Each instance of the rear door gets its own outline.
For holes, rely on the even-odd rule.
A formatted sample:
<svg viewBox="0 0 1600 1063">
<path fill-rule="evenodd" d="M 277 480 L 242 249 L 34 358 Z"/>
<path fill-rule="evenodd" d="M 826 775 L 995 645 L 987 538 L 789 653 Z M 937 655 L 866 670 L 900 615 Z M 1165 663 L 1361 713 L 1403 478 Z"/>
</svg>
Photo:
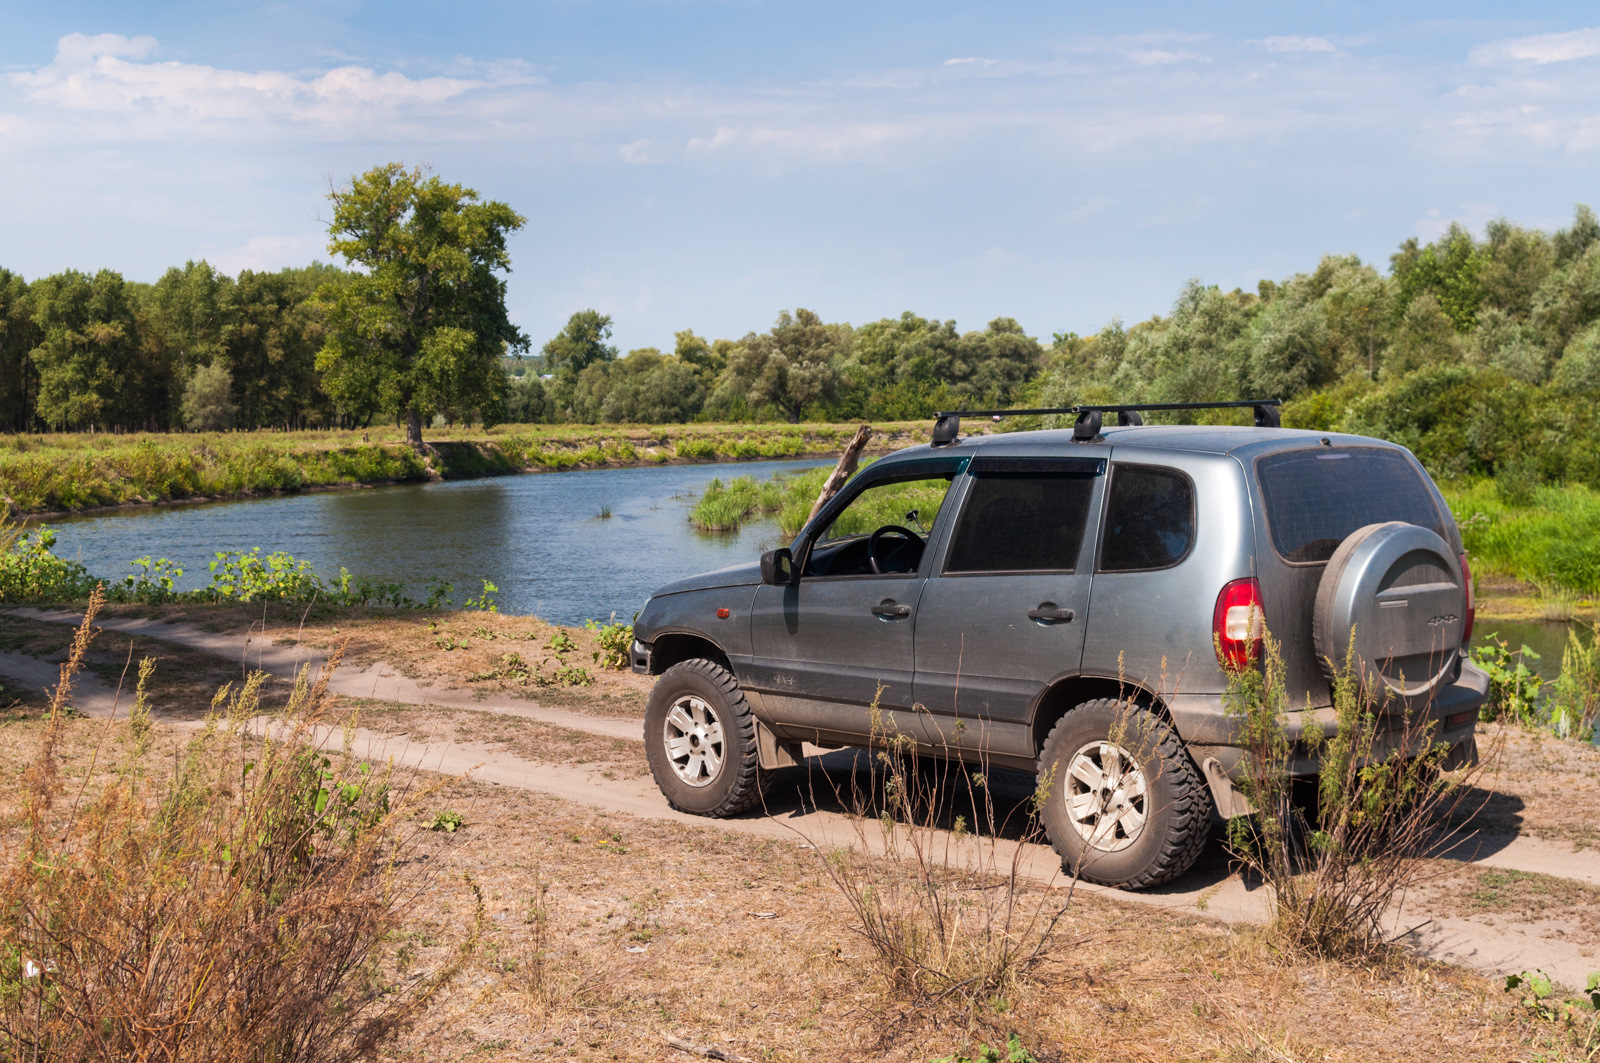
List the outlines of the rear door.
<svg viewBox="0 0 1600 1063">
<path fill-rule="evenodd" d="M 1052 680 L 1079 670 L 1090 597 L 1092 547 L 1084 531 L 1093 524 L 1106 462 L 1097 458 L 1016 458 L 979 456 L 972 461 L 962 505 L 937 574 L 928 580 L 921 597 L 916 635 L 915 700 L 927 709 L 926 725 L 934 742 L 1019 756 L 1031 756 L 1030 709 L 1038 695 Z"/>
</svg>

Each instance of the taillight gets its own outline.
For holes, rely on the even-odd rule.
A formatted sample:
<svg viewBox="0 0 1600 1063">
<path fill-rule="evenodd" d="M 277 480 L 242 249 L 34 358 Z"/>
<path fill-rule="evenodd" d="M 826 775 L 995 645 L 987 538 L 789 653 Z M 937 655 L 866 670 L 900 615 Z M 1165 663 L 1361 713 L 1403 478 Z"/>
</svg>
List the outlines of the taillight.
<svg viewBox="0 0 1600 1063">
<path fill-rule="evenodd" d="M 1463 645 L 1470 641 L 1473 631 L 1475 619 L 1475 593 L 1473 580 L 1467 555 L 1464 551 L 1459 557 L 1466 593 L 1466 617 L 1462 639 Z"/>
<path fill-rule="evenodd" d="M 1215 607 L 1213 631 L 1220 662 L 1230 671 L 1239 671 L 1249 667 L 1260 658 L 1265 632 L 1264 614 L 1259 583 L 1254 577 L 1232 581 L 1220 591 Z"/>
</svg>

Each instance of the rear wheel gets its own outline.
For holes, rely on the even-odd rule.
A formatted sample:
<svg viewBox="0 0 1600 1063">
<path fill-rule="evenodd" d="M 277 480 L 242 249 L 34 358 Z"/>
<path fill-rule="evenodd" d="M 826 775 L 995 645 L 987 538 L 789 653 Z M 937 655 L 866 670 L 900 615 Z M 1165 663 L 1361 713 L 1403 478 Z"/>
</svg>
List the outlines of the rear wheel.
<svg viewBox="0 0 1600 1063">
<path fill-rule="evenodd" d="M 1065 714 L 1048 735 L 1039 759 L 1040 786 L 1047 789 L 1040 811 L 1049 839 L 1066 868 L 1089 881 L 1132 890 L 1165 883 L 1191 868 L 1209 836 L 1211 805 L 1206 785 L 1170 724 L 1139 706 L 1109 698 L 1084 702 Z"/>
<path fill-rule="evenodd" d="M 735 677 L 725 667 L 703 658 L 678 663 L 665 671 L 657 681 L 646 707 L 644 733 L 648 764 L 660 790 L 674 809 L 700 815 L 723 818 L 746 810 L 760 801 L 769 778 L 759 770 L 754 718 Z"/>
</svg>

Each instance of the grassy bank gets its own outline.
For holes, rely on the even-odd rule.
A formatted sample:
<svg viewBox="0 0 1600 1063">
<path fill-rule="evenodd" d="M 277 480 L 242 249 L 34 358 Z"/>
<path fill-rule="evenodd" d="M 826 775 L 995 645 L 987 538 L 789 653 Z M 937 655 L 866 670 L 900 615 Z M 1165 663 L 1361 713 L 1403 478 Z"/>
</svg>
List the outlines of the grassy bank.
<svg viewBox="0 0 1600 1063">
<path fill-rule="evenodd" d="M 1485 480 L 1444 490 L 1459 525 L 1467 548 L 1478 571 L 1504 574 L 1535 585 L 1545 592 L 1572 596 L 1600 594 L 1600 492 L 1578 485 L 1535 487 L 1524 496 L 1510 499 L 1494 481 Z"/>
<path fill-rule="evenodd" d="M 64 512 L 105 507 L 328 488 L 611 466 L 789 458 L 839 451 L 856 425 L 727 424 L 654 426 L 508 425 L 431 441 L 432 453 L 414 452 L 395 428 L 340 432 L 279 432 L 113 435 L 80 433 L 0 437 L 0 493 L 18 515 Z M 880 453 L 927 437 L 925 423 L 883 425 L 873 448 Z"/>
</svg>

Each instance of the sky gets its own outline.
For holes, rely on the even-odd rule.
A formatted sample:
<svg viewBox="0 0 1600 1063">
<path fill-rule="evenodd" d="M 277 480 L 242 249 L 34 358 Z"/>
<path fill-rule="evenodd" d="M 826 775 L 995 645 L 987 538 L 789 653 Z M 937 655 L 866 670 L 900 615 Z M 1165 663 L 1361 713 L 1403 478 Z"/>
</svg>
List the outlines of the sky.
<svg viewBox="0 0 1600 1063">
<path fill-rule="evenodd" d="M 1122 3 L 766 2 L 755 0 L 504 0 L 105 2 L 0 0 L 0 265 L 31 279 L 65 269 L 116 269 L 130 280 L 155 281 L 166 268 L 202 258 L 228 273 L 327 261 L 328 190 L 388 160 L 423 166 L 515 208 L 528 222 L 510 241 L 509 311 L 538 348 L 578 309 L 612 314 L 619 347 L 671 347 L 676 330 L 732 338 L 769 328 L 779 311 L 802 306 L 856 325 L 907 310 L 972 329 L 1008 315 L 1041 339 L 1166 312 L 1189 277 L 1231 289 L 1312 269 L 1323 253 L 1355 254 L 1382 267 L 1405 237 L 1433 238 L 1454 219 L 1479 232 L 1495 216 L 1547 230 L 1567 224 L 1577 203 L 1600 204 L 1600 13 L 1590 4 L 1309 2 Z"/>
</svg>

